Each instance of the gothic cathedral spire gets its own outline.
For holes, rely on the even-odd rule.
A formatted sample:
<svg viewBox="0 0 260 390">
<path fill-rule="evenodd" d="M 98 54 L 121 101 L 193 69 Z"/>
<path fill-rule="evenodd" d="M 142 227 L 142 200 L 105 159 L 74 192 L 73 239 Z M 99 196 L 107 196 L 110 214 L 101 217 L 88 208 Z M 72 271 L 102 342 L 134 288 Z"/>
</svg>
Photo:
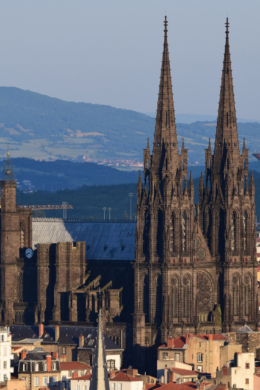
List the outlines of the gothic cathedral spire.
<svg viewBox="0 0 260 390">
<path fill-rule="evenodd" d="M 178 149 L 175 116 L 173 97 L 171 78 L 171 74 L 168 45 L 168 39 L 167 18 L 165 15 L 164 28 L 164 41 L 161 70 L 159 92 L 158 96 L 157 111 L 155 130 L 153 146 L 153 162 L 154 173 L 157 175 L 164 162 L 165 156 L 166 156 L 169 170 L 174 169 L 175 167 L 174 161 L 178 155 Z"/>
<path fill-rule="evenodd" d="M 215 142 L 215 146 L 213 170 L 214 175 L 216 175 L 220 172 L 221 168 L 226 168 L 226 170 L 237 171 L 239 160 L 239 147 L 236 114 L 235 103 L 232 74 L 229 38 L 229 23 L 227 17 L 226 22 L 226 38 L 223 65 L 221 86 L 220 93 L 217 124 Z"/>
</svg>

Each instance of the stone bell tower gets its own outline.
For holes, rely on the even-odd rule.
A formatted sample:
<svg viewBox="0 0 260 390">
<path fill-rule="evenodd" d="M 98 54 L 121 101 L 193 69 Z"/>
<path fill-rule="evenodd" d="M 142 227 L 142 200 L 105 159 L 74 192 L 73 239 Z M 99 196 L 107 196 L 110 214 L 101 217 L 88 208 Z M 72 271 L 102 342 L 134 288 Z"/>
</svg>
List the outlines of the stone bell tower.
<svg viewBox="0 0 260 390">
<path fill-rule="evenodd" d="M 226 25 L 226 37 L 220 94 L 214 154 L 211 153 L 211 144 L 205 152 L 206 174 L 206 184 L 204 189 L 203 177 L 201 178 L 199 191 L 199 200 L 201 212 L 200 217 L 200 224 L 218 269 L 219 278 L 218 283 L 218 294 L 224 316 L 224 330 L 235 329 L 245 323 L 257 329 L 258 319 L 258 305 L 256 271 L 257 263 L 256 259 L 255 202 L 255 187 L 252 173 L 249 184 L 248 159 L 248 151 L 243 140 L 242 154 L 240 153 L 234 95 L 229 40 L 229 24 L 227 18 Z"/>
<path fill-rule="evenodd" d="M 8 151 L 6 160 L 3 169 L 3 178 L 0 183 L 1 187 L 1 211 L 0 215 L 1 231 L 1 240 L 0 244 L 1 252 L 1 307 L 2 315 L 1 320 L 3 324 L 23 323 L 23 316 L 26 306 L 23 302 L 23 267 L 24 269 L 23 259 L 20 259 L 20 249 L 27 247 L 31 247 L 32 240 L 31 233 L 31 212 L 18 209 L 16 203 L 16 182 L 12 165 L 10 159 L 10 155 Z"/>
</svg>

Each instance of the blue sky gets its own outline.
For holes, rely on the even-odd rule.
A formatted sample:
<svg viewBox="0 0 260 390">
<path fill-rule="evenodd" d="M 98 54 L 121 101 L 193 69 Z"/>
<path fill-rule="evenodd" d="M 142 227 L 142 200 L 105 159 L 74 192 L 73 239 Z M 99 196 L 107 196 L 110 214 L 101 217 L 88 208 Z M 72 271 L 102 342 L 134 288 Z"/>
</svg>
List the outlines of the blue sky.
<svg viewBox="0 0 260 390">
<path fill-rule="evenodd" d="M 144 112 L 154 112 L 156 107 L 163 41 L 163 20 L 166 11 L 169 23 L 169 44 L 173 87 L 176 113 L 183 113 L 216 115 L 217 111 L 224 48 L 225 30 L 225 18 L 229 16 L 231 53 L 237 112 L 238 117 L 260 120 L 259 104 L 260 100 L 260 74 L 259 70 L 260 56 L 260 0 L 254 0 L 196 0 L 167 1 L 163 0 L 91 0 L 9 0 L 0 2 L 0 85 L 14 86 L 71 101 L 79 101 L 103 104 Z"/>
</svg>

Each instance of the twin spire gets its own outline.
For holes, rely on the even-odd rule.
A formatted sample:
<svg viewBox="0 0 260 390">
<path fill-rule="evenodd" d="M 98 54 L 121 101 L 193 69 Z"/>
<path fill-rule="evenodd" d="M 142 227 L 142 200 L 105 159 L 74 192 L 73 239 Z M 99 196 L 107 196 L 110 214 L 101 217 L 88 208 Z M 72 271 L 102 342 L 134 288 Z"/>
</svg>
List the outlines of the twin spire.
<svg viewBox="0 0 260 390">
<path fill-rule="evenodd" d="M 168 43 L 168 25 L 167 18 L 165 15 L 164 28 L 164 42 L 158 99 L 153 151 L 153 162 L 156 167 L 156 171 L 161 169 L 162 159 L 166 156 L 172 170 L 174 170 L 174 161 L 177 161 L 178 151 L 177 135 L 171 77 Z M 216 173 L 220 171 L 224 164 L 223 159 L 227 154 L 228 150 L 230 163 L 235 166 L 239 160 L 239 149 L 236 114 L 232 75 L 230 51 L 229 40 L 229 23 L 227 17 L 226 24 L 226 37 L 221 86 L 218 112 L 218 116 L 215 143 L 215 151 L 213 168 Z"/>
</svg>

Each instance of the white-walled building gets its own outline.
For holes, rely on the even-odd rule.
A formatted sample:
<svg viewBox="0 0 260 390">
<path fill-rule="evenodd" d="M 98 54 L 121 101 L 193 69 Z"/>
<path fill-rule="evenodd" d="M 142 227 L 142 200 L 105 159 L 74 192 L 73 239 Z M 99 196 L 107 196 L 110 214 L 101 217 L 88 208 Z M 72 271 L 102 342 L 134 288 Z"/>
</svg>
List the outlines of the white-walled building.
<svg viewBox="0 0 260 390">
<path fill-rule="evenodd" d="M 11 379 L 11 374 L 14 370 L 11 366 L 11 360 L 13 360 L 13 355 L 11 352 L 11 343 L 12 337 L 11 339 L 10 329 L 7 327 L 0 327 L 0 382 L 3 382 Z"/>
<path fill-rule="evenodd" d="M 216 384 L 225 384 L 232 388 L 242 388 L 245 390 L 254 390 L 254 374 L 255 368 L 254 353 L 244 353 L 240 352 L 235 354 L 235 358 L 234 362 L 231 362 L 229 366 L 224 366 L 221 370 L 216 373 Z"/>
<path fill-rule="evenodd" d="M 90 382 L 91 374 L 87 374 L 81 377 L 76 377 L 76 376 L 70 380 L 70 390 L 89 390 L 90 384 Z"/>
<path fill-rule="evenodd" d="M 75 383 L 70 380 L 74 379 L 81 380 L 80 378 L 85 376 L 91 373 L 91 368 L 88 364 L 80 362 L 73 361 L 71 362 L 60 362 L 61 376 L 61 388 L 67 390 L 71 389 L 71 384 Z M 83 390 L 83 386 L 82 389 L 80 390 Z"/>
</svg>

